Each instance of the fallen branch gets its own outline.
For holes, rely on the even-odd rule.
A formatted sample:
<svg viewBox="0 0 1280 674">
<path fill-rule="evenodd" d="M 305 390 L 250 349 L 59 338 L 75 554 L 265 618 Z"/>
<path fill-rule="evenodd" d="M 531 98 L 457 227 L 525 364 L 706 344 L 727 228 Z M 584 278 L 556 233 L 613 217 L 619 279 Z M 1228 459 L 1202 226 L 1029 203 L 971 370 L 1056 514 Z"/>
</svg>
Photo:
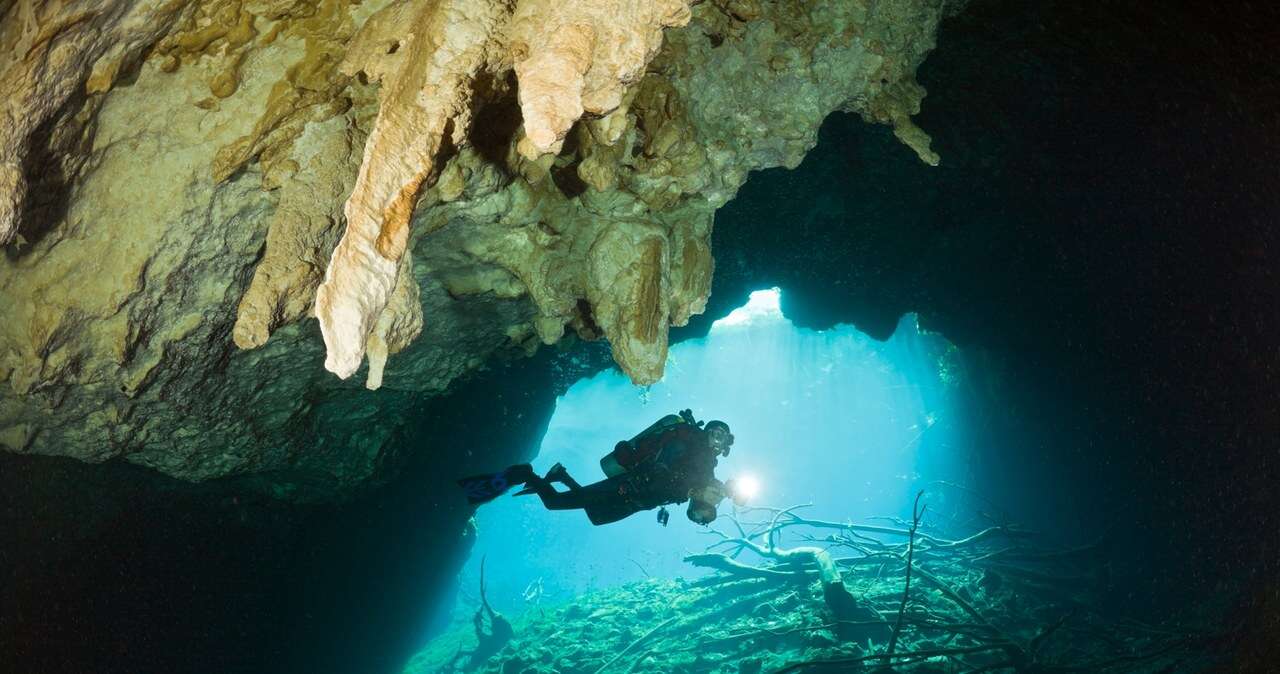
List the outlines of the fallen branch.
<svg viewBox="0 0 1280 674">
<path fill-rule="evenodd" d="M 642 573 L 647 579 L 651 576 L 644 567 L 638 562 L 628 556 L 628 560 L 632 562 Z"/>
<path fill-rule="evenodd" d="M 982 616 L 972 604 L 961 596 L 944 581 L 935 575 L 922 568 L 917 568 L 917 574 L 933 583 L 943 594 L 959 606 L 975 620 L 1004 644 L 1003 649 L 1014 663 L 1026 663 L 1031 660 L 1026 651 L 1001 630 Z"/>
<path fill-rule="evenodd" d="M 733 538 L 721 532 L 712 530 L 723 539 L 709 546 L 707 554 L 687 556 L 684 561 L 700 566 L 714 568 L 734 574 L 773 578 L 781 574 L 793 576 L 805 574 L 801 569 L 804 565 L 811 565 L 816 568 L 823 587 L 824 599 L 838 621 L 853 622 L 862 617 L 857 601 L 845 586 L 838 567 L 831 555 L 822 548 L 810 546 L 786 549 L 777 547 L 774 536 L 781 528 L 778 520 L 785 516 L 795 518 L 793 511 L 808 505 L 803 504 L 781 509 L 773 509 L 774 515 L 766 528 L 738 538 Z M 749 549 L 762 558 L 778 561 L 782 565 L 791 565 L 798 570 L 790 574 L 772 569 L 762 569 L 741 564 L 723 554 L 708 552 L 714 547 L 726 544 L 738 546 L 737 550 Z M 764 545 L 750 539 L 763 535 Z M 731 517 L 739 531 L 743 531 L 741 524 Z"/>
<path fill-rule="evenodd" d="M 807 667 L 857 667 L 860 662 L 894 667 L 932 657 L 946 657 L 960 671 L 1016 670 L 1058 674 L 1121 667 L 1172 655 L 1190 643 L 1148 638 L 1135 629 L 1132 634 L 1100 635 L 1080 630 L 1096 616 L 1078 591 L 1099 586 L 1106 576 L 1093 574 L 1092 556 L 1101 548 L 1099 542 L 1058 550 L 1039 549 L 1028 539 L 1035 533 L 1004 522 L 955 538 L 925 533 L 923 491 L 914 500 L 911 522 L 892 520 L 890 524 L 858 524 L 801 517 L 796 511 L 807 506 L 747 509 L 769 515 L 761 521 L 739 519 L 737 509 L 730 518 L 735 535 L 711 530 L 718 540 L 707 547 L 707 554 L 687 556 L 686 562 L 724 572 L 731 577 L 788 580 L 811 578 L 815 573 L 822 581 L 826 607 L 836 620 L 812 619 L 787 624 L 753 625 L 715 637 L 706 636 L 687 648 L 693 650 L 733 643 L 745 653 L 765 642 L 822 630 L 834 630 L 842 641 L 864 644 L 864 655 L 798 662 L 777 671 L 786 672 Z M 1006 598 L 1031 594 L 1041 600 L 1065 605 L 1064 613 L 1030 634 L 1008 633 L 996 622 Z M 765 560 L 754 567 L 734 559 L 746 550 Z M 945 600 L 939 604 L 917 586 L 922 582 L 936 587 Z M 880 577 L 893 568 L 905 568 L 900 586 Z M 828 549 L 837 544 L 861 556 L 835 558 Z M 792 529 L 794 547 L 782 547 L 785 530 Z M 1092 629 L 1126 629 L 1126 625 L 1101 623 Z M 865 637 L 868 627 L 883 631 L 871 641 Z M 863 631 L 859 638 L 848 635 L 854 629 Z"/>
<path fill-rule="evenodd" d="M 896 621 L 886 651 L 886 657 L 892 657 L 899 638 L 906 609 L 908 603 L 913 559 L 915 534 L 925 509 L 920 506 L 920 500 L 924 493 L 923 490 L 918 492 L 913 505 L 913 517 L 908 540 L 904 587 Z"/>
<path fill-rule="evenodd" d="M 867 620 L 865 621 L 837 621 L 802 627 L 797 627 L 781 631 L 777 631 L 764 628 L 715 637 L 689 645 L 679 650 L 698 650 L 708 645 L 725 643 L 762 636 L 782 637 L 797 634 L 844 627 L 871 627 L 882 626 L 886 624 L 884 620 Z"/>
<path fill-rule="evenodd" d="M 1051 625 L 1041 629 L 1039 633 L 1029 642 L 1028 650 L 1033 657 L 1037 655 L 1048 639 L 1052 635 L 1057 631 L 1076 613 L 1072 611 L 1065 614 Z"/>
<path fill-rule="evenodd" d="M 626 647 L 620 651 L 611 659 L 595 671 L 594 674 L 600 674 L 606 669 L 634 647 L 643 642 L 658 631 L 676 620 L 679 616 L 674 616 L 664 621 L 647 632 L 632 642 Z"/>
<path fill-rule="evenodd" d="M 463 657 L 467 658 L 467 670 L 475 669 L 478 664 L 499 653 L 514 636 L 514 629 L 511 624 L 504 616 L 493 609 L 487 600 L 485 584 L 485 567 L 486 557 L 482 556 L 480 567 L 480 576 L 479 589 L 481 605 L 474 614 L 472 621 L 477 644 L 475 648 L 469 652 L 460 648 L 448 665 L 450 670 L 456 669 L 457 664 Z M 485 626 L 486 613 L 489 627 L 486 633 Z"/>
<path fill-rule="evenodd" d="M 752 578 L 781 578 L 792 579 L 798 576 L 805 576 L 809 573 L 803 570 L 781 571 L 751 566 L 738 562 L 723 554 L 715 553 L 705 553 L 683 557 L 683 561 L 698 567 L 709 568 L 740 576 Z"/>
<path fill-rule="evenodd" d="M 980 612 L 946 583 L 938 577 L 922 568 L 917 568 L 917 574 L 934 584 L 943 594 L 954 602 L 980 625 L 994 633 L 1003 636 L 999 630 L 982 616 Z"/>
<path fill-rule="evenodd" d="M 1007 649 L 1010 644 L 996 642 L 966 647 L 927 649 L 888 656 L 884 654 L 873 654 L 861 656 L 804 661 L 791 664 L 775 670 L 775 674 L 782 674 L 811 666 L 843 665 L 864 662 L 881 659 L 891 659 L 897 661 L 910 660 L 922 658 L 963 655 Z"/>
<path fill-rule="evenodd" d="M 786 509 L 781 509 L 759 506 L 750 509 L 775 513 L 775 519 L 782 515 L 788 515 L 789 519 L 777 524 L 772 529 L 777 530 L 794 526 L 806 526 L 819 529 L 831 529 L 901 537 L 912 537 L 910 528 L 903 528 L 803 518 L 789 512 L 803 506 L 797 506 Z M 998 525 L 989 527 L 963 539 L 953 540 L 919 532 L 914 535 L 920 539 L 936 547 L 947 548 L 971 545 L 998 534 L 1011 538 L 1027 538 L 1035 536 L 1034 532 L 1005 525 Z"/>
</svg>

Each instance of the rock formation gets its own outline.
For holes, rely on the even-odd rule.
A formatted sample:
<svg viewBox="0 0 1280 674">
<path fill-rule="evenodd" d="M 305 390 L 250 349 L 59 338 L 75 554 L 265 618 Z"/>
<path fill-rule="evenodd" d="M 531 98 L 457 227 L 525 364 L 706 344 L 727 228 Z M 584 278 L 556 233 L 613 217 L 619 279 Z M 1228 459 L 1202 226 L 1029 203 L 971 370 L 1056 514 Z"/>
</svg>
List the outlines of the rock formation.
<svg viewBox="0 0 1280 674">
<path fill-rule="evenodd" d="M 501 353 L 521 354 L 565 336 L 608 340 L 618 365 L 639 385 L 661 378 L 669 329 L 703 310 L 712 284 L 712 217 L 755 169 L 799 164 L 825 115 L 843 109 L 886 125 L 925 162 L 938 163 L 925 134 L 910 121 L 924 95 L 913 74 L 933 46 L 940 19 L 958 5 L 940 0 L 852 0 L 835 3 L 686 2 L 682 0 L 365 0 L 241 0 L 93 3 L 17 0 L 0 6 L 0 242 L 8 242 L 0 272 L 0 444 L 12 451 L 67 455 L 95 462 L 117 456 L 190 480 L 261 471 L 297 476 L 339 493 L 377 476 L 385 443 L 411 414 L 412 404 Z M 324 367 L 346 379 L 368 358 L 365 393 L 320 370 L 322 339 Z"/>
</svg>

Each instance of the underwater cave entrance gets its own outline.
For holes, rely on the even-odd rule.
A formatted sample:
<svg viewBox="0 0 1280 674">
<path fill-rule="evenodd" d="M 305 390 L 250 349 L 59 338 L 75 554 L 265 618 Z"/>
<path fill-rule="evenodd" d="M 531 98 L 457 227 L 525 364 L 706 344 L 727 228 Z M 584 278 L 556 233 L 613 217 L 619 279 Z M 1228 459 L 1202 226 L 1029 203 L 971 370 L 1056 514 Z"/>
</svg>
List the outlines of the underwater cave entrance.
<svg viewBox="0 0 1280 674">
<path fill-rule="evenodd" d="M 631 437 L 663 415 L 690 407 L 700 420 L 721 419 L 730 424 L 737 440 L 729 457 L 721 459 L 716 472 L 721 480 L 752 475 L 761 487 L 755 502 L 780 507 L 812 502 L 811 516 L 839 520 L 891 515 L 910 517 L 912 495 L 934 480 L 966 482 L 963 431 L 953 410 L 953 395 L 961 382 L 957 349 L 940 336 L 920 331 L 912 314 L 904 317 L 890 340 L 880 342 L 845 324 L 822 332 L 796 327 L 781 314 L 778 288 L 753 292 L 748 303 L 715 322 L 707 336 L 672 345 L 663 381 L 638 389 L 615 369 L 578 381 L 558 401 L 534 465 L 540 473 L 559 461 L 583 484 L 603 478 L 598 461 L 618 440 Z M 485 559 L 486 596 L 497 609 L 513 615 L 538 606 L 559 604 L 581 593 L 653 576 L 693 578 L 705 573 L 681 562 L 686 553 L 702 551 L 711 541 L 704 528 L 686 520 L 684 506 L 671 506 L 670 526 L 659 526 L 652 510 L 608 526 L 593 527 L 581 511 L 547 512 L 536 497 L 507 497 L 482 506 L 476 514 L 476 543 L 460 578 L 461 600 L 468 608 L 455 613 L 455 619 L 468 617 L 475 601 L 481 559 Z M 734 507 L 725 500 L 721 514 Z"/>
<path fill-rule="evenodd" d="M 509 672 L 514 671 L 636 672 L 807 671 L 811 664 L 842 668 L 888 661 L 896 671 L 940 671 L 945 667 L 987 671 L 1048 668 L 1098 672 L 1112 665 L 1149 664 L 1143 671 L 1177 671 L 1174 666 L 1211 656 L 1197 651 L 1209 632 L 1147 621 L 1157 614 L 1132 605 L 1132 581 L 1114 577 L 1116 558 L 1106 536 L 1062 536 L 1072 516 L 1070 503 L 1049 518 L 1027 518 L 1033 501 L 1052 501 L 1054 478 L 1033 473 L 1036 446 L 1002 430 L 1001 415 L 1017 416 L 991 396 L 981 352 L 963 354 L 940 336 L 919 330 L 915 316 L 904 316 L 885 342 L 843 325 L 820 331 L 797 327 L 781 313 L 780 290 L 769 288 L 713 324 L 706 336 L 672 346 L 662 382 L 640 390 L 614 369 L 575 382 L 557 401 L 534 464 L 540 473 L 559 461 L 583 484 L 603 478 L 599 457 L 663 416 L 688 407 L 702 420 L 721 419 L 731 425 L 737 442 L 715 471 L 721 480 L 753 475 L 760 484 L 756 511 L 724 501 L 709 530 L 685 520 L 683 507 L 672 507 L 669 527 L 659 525 L 652 510 L 597 528 L 580 511 L 547 511 L 536 497 L 500 498 L 476 510 L 474 548 L 460 575 L 457 599 L 433 606 L 453 619 L 406 664 L 405 674 L 445 671 Z M 480 568 L 487 602 L 507 619 L 482 618 Z M 578 351 L 571 355 L 574 371 L 583 372 Z"/>
</svg>

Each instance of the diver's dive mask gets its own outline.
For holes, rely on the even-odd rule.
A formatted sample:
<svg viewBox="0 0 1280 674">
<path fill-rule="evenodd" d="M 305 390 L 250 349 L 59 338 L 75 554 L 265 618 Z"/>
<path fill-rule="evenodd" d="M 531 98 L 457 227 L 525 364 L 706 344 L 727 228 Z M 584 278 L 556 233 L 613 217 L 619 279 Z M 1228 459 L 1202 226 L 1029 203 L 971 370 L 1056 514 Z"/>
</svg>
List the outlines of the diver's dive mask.
<svg viewBox="0 0 1280 674">
<path fill-rule="evenodd" d="M 725 422 L 716 420 L 708 422 L 705 427 L 705 430 L 708 434 L 708 440 L 712 449 L 716 454 L 726 457 L 729 455 L 731 446 L 734 442 L 734 438 L 728 426 Z"/>
</svg>

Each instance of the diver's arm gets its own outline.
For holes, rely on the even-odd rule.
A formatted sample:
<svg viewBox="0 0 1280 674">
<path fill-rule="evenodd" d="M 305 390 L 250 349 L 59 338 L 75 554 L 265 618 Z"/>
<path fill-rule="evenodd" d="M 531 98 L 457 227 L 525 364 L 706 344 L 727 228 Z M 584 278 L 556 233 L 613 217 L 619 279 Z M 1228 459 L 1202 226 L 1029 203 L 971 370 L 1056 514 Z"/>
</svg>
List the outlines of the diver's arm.
<svg viewBox="0 0 1280 674">
<path fill-rule="evenodd" d="M 707 485 L 703 488 L 704 497 L 714 497 L 704 499 L 710 502 L 718 504 L 728 495 L 729 491 L 728 485 L 713 477 Z"/>
</svg>

